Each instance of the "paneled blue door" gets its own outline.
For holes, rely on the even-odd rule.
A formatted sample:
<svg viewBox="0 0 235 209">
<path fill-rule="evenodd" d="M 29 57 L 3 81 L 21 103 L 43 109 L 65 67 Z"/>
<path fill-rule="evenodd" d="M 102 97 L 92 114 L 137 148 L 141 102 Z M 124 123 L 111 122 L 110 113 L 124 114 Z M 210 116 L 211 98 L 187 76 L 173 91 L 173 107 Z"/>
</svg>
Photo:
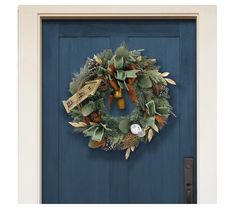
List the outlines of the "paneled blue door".
<svg viewBox="0 0 235 209">
<path fill-rule="evenodd" d="M 185 194 L 184 189 L 184 157 L 190 157 L 194 158 L 193 177 L 193 203 L 196 203 L 196 48 L 195 43 L 196 25 L 194 20 L 44 20 L 43 24 L 42 71 L 42 95 L 43 99 L 42 106 L 42 166 L 43 170 L 42 177 L 42 203 L 184 203 Z M 170 88 L 171 102 L 177 117 L 170 117 L 168 123 L 160 133 L 154 138 L 150 144 L 141 144 L 131 156 L 128 161 L 124 160 L 124 152 L 107 152 L 100 150 L 92 150 L 87 147 L 88 139 L 80 135 L 73 133 L 72 128 L 68 123 L 71 119 L 66 113 L 61 101 L 69 98 L 68 85 L 74 72 L 78 72 L 81 65 L 85 63 L 87 57 L 108 48 L 115 49 L 124 40 L 130 49 L 145 49 L 144 54 L 150 57 L 157 58 L 161 66 L 161 70 L 171 72 L 171 76 L 177 83 L 176 87 Z M 129 104 L 126 112 L 115 112 L 112 114 L 128 114 L 132 108 Z"/>
</svg>

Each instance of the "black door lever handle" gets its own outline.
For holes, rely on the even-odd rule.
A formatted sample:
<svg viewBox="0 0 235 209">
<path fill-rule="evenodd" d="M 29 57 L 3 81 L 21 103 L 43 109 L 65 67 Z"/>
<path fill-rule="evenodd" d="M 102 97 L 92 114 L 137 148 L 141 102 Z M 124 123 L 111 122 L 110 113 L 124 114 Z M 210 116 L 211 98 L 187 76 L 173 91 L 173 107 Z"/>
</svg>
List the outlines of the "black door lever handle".
<svg viewBox="0 0 235 209">
<path fill-rule="evenodd" d="M 191 189 L 187 189 L 186 192 L 186 203 L 188 204 L 192 203 L 192 196 Z"/>
<path fill-rule="evenodd" d="M 193 201 L 193 193 L 192 195 L 193 187 L 193 159 L 191 158 L 184 158 L 184 195 L 185 203 L 187 204 L 191 204 Z"/>
</svg>

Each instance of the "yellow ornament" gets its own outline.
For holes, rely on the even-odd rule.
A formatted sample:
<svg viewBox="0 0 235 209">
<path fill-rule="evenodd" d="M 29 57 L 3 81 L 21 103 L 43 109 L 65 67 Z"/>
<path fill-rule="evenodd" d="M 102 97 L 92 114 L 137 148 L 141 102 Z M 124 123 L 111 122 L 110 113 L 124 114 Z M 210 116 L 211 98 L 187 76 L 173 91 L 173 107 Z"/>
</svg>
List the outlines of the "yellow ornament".
<svg viewBox="0 0 235 209">
<path fill-rule="evenodd" d="M 118 108 L 121 109 L 125 109 L 126 105 L 125 100 L 124 98 L 121 98 L 117 100 Z"/>
<path fill-rule="evenodd" d="M 123 91 L 120 87 L 119 90 L 114 91 L 114 98 L 117 99 L 124 97 L 123 96 Z"/>
</svg>

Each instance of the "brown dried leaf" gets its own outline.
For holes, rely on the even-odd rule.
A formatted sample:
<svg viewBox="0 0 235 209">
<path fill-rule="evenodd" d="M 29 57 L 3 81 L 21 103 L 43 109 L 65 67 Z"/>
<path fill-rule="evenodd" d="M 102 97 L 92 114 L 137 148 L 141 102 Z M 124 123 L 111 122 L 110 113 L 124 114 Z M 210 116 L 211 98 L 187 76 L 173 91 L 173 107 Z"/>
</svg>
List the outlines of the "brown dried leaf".
<svg viewBox="0 0 235 209">
<path fill-rule="evenodd" d="M 163 116 L 157 115 L 156 114 L 155 118 L 157 122 L 158 122 L 160 126 L 163 126 L 165 122 L 165 118 Z"/>
<path fill-rule="evenodd" d="M 137 96 L 137 94 L 134 88 L 131 84 L 127 84 L 128 89 L 129 89 L 128 93 L 130 98 L 133 103 L 136 103 L 138 101 Z"/>
<path fill-rule="evenodd" d="M 95 148 L 104 147 L 105 145 L 105 141 L 103 138 L 102 140 L 98 142 L 99 141 L 95 141 L 91 139 L 88 144 L 89 147 L 95 149 Z"/>
</svg>

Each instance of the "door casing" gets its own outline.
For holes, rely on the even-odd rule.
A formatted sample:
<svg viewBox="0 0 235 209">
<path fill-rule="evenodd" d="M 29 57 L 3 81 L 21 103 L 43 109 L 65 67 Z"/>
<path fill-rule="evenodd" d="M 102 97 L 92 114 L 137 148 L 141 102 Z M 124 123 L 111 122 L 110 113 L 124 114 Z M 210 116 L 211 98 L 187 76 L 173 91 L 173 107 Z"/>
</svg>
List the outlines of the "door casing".
<svg viewBox="0 0 235 209">
<path fill-rule="evenodd" d="M 18 178 L 19 187 L 18 194 L 18 199 L 20 203 L 41 203 L 41 168 L 42 158 L 41 145 L 42 139 L 41 132 L 42 128 L 41 123 L 42 110 L 41 103 L 42 98 L 41 89 L 41 74 L 42 70 L 41 61 L 42 46 L 41 41 L 42 27 L 42 19 L 127 19 L 196 19 L 197 29 L 197 67 L 197 161 L 197 195 L 198 203 L 216 203 L 217 195 L 217 162 L 216 121 L 216 6 L 132 6 L 110 6 L 19 6 L 18 11 L 18 17 L 19 21 L 18 28 L 18 54 L 19 58 L 18 103 L 19 110 L 18 115 L 18 137 L 19 141 Z"/>
</svg>

